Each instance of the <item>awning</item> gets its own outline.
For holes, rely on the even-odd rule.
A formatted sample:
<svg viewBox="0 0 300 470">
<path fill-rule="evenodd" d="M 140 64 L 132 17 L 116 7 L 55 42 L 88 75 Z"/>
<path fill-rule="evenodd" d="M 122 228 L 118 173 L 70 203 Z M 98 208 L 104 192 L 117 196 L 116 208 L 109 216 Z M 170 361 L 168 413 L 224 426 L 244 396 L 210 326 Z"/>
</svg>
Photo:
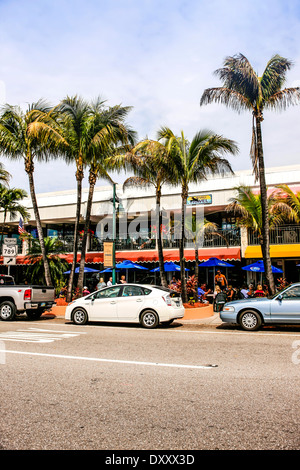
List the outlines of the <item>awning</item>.
<svg viewBox="0 0 300 470">
<path fill-rule="evenodd" d="M 222 260 L 233 261 L 241 261 L 241 253 L 239 247 L 232 247 L 228 248 L 224 247 L 217 247 L 215 248 L 203 248 L 198 250 L 199 262 L 205 261 L 212 257 L 216 257 Z M 138 250 L 134 251 L 124 251 L 116 252 L 116 262 L 119 262 L 128 259 L 134 262 L 141 263 L 147 263 L 158 262 L 158 254 L 157 250 Z M 103 252 L 90 252 L 86 254 L 85 264 L 98 264 L 103 263 Z M 163 253 L 164 255 L 164 261 L 169 261 L 180 262 L 179 249 L 164 249 Z M 195 249 L 186 249 L 184 252 L 186 261 L 195 261 Z M 25 265 L 30 264 L 23 254 L 23 256 L 19 255 L 16 261 L 18 265 Z M 73 253 L 59 255 L 70 264 L 72 263 L 73 257 Z M 80 252 L 77 256 L 77 262 L 80 262 Z M 3 258 L 0 256 L 0 263 L 3 263 Z"/>
<path fill-rule="evenodd" d="M 270 245 L 270 258 L 300 258 L 300 244 L 281 244 L 283 245 L 277 244 L 279 245 Z M 248 246 L 245 251 L 245 258 L 250 259 L 262 258 L 261 245 L 255 246 Z"/>
</svg>

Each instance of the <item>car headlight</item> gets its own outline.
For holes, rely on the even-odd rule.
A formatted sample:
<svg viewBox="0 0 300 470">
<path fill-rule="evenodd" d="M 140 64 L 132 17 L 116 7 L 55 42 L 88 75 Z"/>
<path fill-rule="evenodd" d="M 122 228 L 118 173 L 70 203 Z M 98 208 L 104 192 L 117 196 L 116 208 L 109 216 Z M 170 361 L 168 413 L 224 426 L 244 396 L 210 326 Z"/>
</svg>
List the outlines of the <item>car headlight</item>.
<svg viewBox="0 0 300 470">
<path fill-rule="evenodd" d="M 224 306 L 223 309 L 223 311 L 232 312 L 236 311 L 235 310 L 233 306 Z"/>
</svg>

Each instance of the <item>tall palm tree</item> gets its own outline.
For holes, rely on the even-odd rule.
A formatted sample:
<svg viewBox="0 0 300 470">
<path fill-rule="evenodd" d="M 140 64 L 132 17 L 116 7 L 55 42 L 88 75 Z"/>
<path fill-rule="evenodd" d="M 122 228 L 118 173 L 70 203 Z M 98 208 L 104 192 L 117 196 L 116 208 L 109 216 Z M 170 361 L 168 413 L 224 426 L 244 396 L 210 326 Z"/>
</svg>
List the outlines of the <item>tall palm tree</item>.
<svg viewBox="0 0 300 470">
<path fill-rule="evenodd" d="M 64 160 L 69 164 L 75 164 L 76 170 L 75 175 L 77 186 L 77 194 L 73 248 L 73 259 L 71 267 L 67 290 L 67 302 L 71 300 L 74 281 L 74 277 L 77 260 L 79 236 L 79 227 L 81 216 L 82 192 L 82 184 L 84 176 L 84 170 L 87 164 L 91 154 L 91 144 L 96 136 L 98 131 L 95 127 L 95 107 L 99 110 L 104 107 L 104 101 L 100 98 L 96 99 L 96 104 L 91 105 L 91 103 L 76 95 L 72 97 L 66 96 L 45 118 L 40 120 L 32 129 L 33 134 L 41 140 L 46 137 L 48 141 L 54 149 L 63 156 Z"/>
<path fill-rule="evenodd" d="M 267 282 L 271 293 L 275 292 L 274 278 L 272 273 L 269 242 L 269 228 L 267 190 L 265 175 L 265 167 L 263 149 L 261 124 L 263 120 L 264 109 L 271 110 L 275 109 L 280 110 L 286 109 L 287 106 L 299 103 L 300 97 L 300 88 L 282 88 L 286 78 L 286 74 L 292 65 L 291 61 L 275 54 L 267 64 L 262 76 L 258 76 L 245 56 L 240 54 L 232 57 L 227 57 L 224 62 L 224 67 L 215 71 L 215 73 L 223 83 L 222 87 L 206 89 L 201 97 L 200 105 L 216 102 L 224 104 L 239 112 L 246 110 L 251 111 L 253 116 L 252 127 L 252 140 L 250 152 L 256 181 L 259 180 L 261 197 L 263 226 L 262 235 L 262 249 Z"/>
<path fill-rule="evenodd" d="M 49 158 L 50 154 L 48 147 L 34 135 L 30 131 L 30 126 L 36 121 L 47 115 L 50 109 L 49 105 L 42 100 L 35 103 L 31 104 L 25 112 L 18 106 L 5 105 L 0 115 L 0 153 L 12 159 L 18 159 L 23 158 L 26 172 L 28 176 L 31 197 L 41 251 L 44 265 L 45 275 L 45 281 L 47 285 L 51 286 L 51 278 L 48 260 L 46 256 L 42 226 L 36 197 L 34 179 L 34 162 Z"/>
<path fill-rule="evenodd" d="M 155 187 L 156 203 L 155 214 L 157 231 L 156 232 L 160 275 L 162 286 L 167 287 L 168 285 L 164 269 L 164 262 L 162 238 L 161 228 L 162 224 L 161 203 L 162 188 L 164 184 L 170 182 L 172 172 L 174 168 L 171 162 L 170 157 L 164 145 L 157 141 L 147 139 L 140 142 L 129 152 L 122 156 L 118 156 L 117 166 L 123 165 L 126 169 L 134 171 L 135 175 L 127 178 L 123 184 L 123 188 L 130 187 L 135 187 L 140 188 L 151 187 Z"/>
<path fill-rule="evenodd" d="M 226 208 L 227 211 L 234 213 L 234 215 L 238 217 L 237 224 L 251 230 L 256 233 L 261 245 L 263 244 L 263 226 L 264 222 L 262 214 L 262 210 L 261 197 L 260 193 L 256 194 L 249 186 L 242 185 L 234 189 L 238 192 L 235 197 L 231 198 L 230 202 Z M 268 215 L 268 219 L 270 230 L 285 222 L 285 214 L 282 210 L 282 207 L 277 203 L 279 202 L 275 190 L 267 197 Z"/>
<path fill-rule="evenodd" d="M 191 142 L 186 139 L 182 131 L 180 136 L 176 136 L 170 128 L 162 127 L 159 132 L 159 138 L 171 156 L 174 168 L 173 184 L 181 184 L 181 234 L 179 244 L 179 251 L 181 270 L 182 292 L 183 301 L 187 302 L 187 297 L 185 277 L 185 260 L 184 255 L 185 233 L 185 211 L 190 183 L 206 180 L 208 175 L 223 174 L 229 172 L 233 173 L 229 161 L 222 157 L 225 153 L 235 155 L 238 151 L 238 147 L 233 141 L 215 134 L 211 131 L 207 130 L 202 130 L 196 133 Z"/>
<path fill-rule="evenodd" d="M 4 225 L 5 227 L 6 220 L 8 213 L 10 216 L 10 220 L 15 220 L 18 214 L 24 218 L 25 220 L 29 218 L 29 213 L 27 209 L 24 205 L 20 204 L 20 201 L 26 197 L 27 197 L 27 193 L 25 190 L 18 188 L 8 188 L 0 184 L 0 207 L 3 211 L 3 220 L 1 232 L 1 239 L 3 242 Z"/>
<path fill-rule="evenodd" d="M 131 109 L 130 107 L 115 106 L 107 109 L 103 109 L 102 103 L 98 101 L 92 105 L 94 112 L 91 118 L 91 136 L 89 148 L 87 148 L 86 160 L 89 167 L 89 187 L 83 237 L 82 242 L 79 274 L 78 281 L 79 294 L 82 294 L 84 278 L 84 269 L 88 232 L 90 224 L 90 220 L 94 190 L 96 182 L 99 177 L 113 183 L 108 171 L 114 169 L 114 163 L 113 158 L 116 151 L 120 151 L 119 144 L 123 145 L 123 151 L 128 150 L 135 143 L 135 133 L 124 121 L 126 117 Z"/>
</svg>

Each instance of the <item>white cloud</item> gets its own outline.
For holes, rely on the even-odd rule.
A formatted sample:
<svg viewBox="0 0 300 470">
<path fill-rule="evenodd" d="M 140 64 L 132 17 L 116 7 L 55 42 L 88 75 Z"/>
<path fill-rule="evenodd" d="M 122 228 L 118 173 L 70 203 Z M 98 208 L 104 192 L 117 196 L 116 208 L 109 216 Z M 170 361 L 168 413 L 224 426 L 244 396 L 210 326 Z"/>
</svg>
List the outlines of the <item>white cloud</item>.
<svg viewBox="0 0 300 470">
<path fill-rule="evenodd" d="M 66 95 L 79 94 L 88 99 L 101 95 L 111 104 L 120 103 L 135 106 L 128 119 L 141 138 L 147 136 L 154 138 L 160 125 L 167 125 L 178 133 L 182 128 L 189 139 L 200 128 L 208 128 L 238 142 L 241 154 L 233 160 L 234 169 L 250 167 L 249 153 L 251 134 L 251 114 L 238 115 L 222 106 L 212 105 L 200 108 L 199 103 L 203 90 L 208 87 L 221 85 L 212 72 L 221 66 L 225 56 L 241 52 L 247 56 L 257 72 L 261 73 L 272 54 L 278 53 L 293 60 L 295 65 L 288 74 L 287 86 L 292 86 L 300 78 L 300 53 L 299 2 L 295 0 L 254 1 L 188 0 L 116 0 L 109 2 L 102 0 L 71 1 L 43 0 L 9 0 L 0 2 L 0 43 L 1 61 L 0 78 L 5 84 L 7 101 L 12 104 L 25 104 L 44 97 L 54 104 Z M 266 112 L 263 124 L 263 134 L 266 165 L 291 164 L 299 161 L 299 108 L 294 108 L 280 114 Z M 36 164 L 36 185 L 38 191 L 75 188 L 74 169 L 57 162 L 47 165 Z M 14 186 L 21 186 L 21 181 L 26 181 L 21 165 L 15 165 Z"/>
</svg>

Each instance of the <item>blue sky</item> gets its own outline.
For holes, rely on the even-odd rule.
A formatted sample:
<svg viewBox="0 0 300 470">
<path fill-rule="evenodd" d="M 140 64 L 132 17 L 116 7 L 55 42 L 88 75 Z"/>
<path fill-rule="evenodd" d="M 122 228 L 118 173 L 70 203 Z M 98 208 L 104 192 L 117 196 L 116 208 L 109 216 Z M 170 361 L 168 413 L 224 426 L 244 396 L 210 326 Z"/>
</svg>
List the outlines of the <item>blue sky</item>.
<svg viewBox="0 0 300 470">
<path fill-rule="evenodd" d="M 177 134 L 182 130 L 190 140 L 199 129 L 208 128 L 236 141 L 240 148 L 240 155 L 230 159 L 235 170 L 250 168 L 249 152 L 251 136 L 251 113 L 239 114 L 220 105 L 199 106 L 199 100 L 205 88 L 221 85 L 212 72 L 222 66 L 225 57 L 241 52 L 247 57 L 257 72 L 261 74 L 271 56 L 277 53 L 292 60 L 295 64 L 288 74 L 286 86 L 300 86 L 300 0 L 227 0 L 185 0 L 87 0 L 83 2 L 75 0 L 0 0 L 0 103 L 18 104 L 24 107 L 42 97 L 54 105 L 67 95 L 77 94 L 89 100 L 101 95 L 111 105 L 120 104 L 134 106 L 127 120 L 142 139 L 146 136 L 154 139 L 160 126 L 167 125 Z M 264 112 L 263 137 L 266 166 L 300 163 L 300 106 L 279 113 Z M 36 164 L 36 188 L 38 192 L 75 188 L 74 168 L 59 161 L 46 164 Z M 28 189 L 27 179 L 22 165 L 3 160 L 7 169 L 15 175 L 10 185 Z M 122 181 L 122 176 L 116 177 L 116 181 Z"/>
</svg>

